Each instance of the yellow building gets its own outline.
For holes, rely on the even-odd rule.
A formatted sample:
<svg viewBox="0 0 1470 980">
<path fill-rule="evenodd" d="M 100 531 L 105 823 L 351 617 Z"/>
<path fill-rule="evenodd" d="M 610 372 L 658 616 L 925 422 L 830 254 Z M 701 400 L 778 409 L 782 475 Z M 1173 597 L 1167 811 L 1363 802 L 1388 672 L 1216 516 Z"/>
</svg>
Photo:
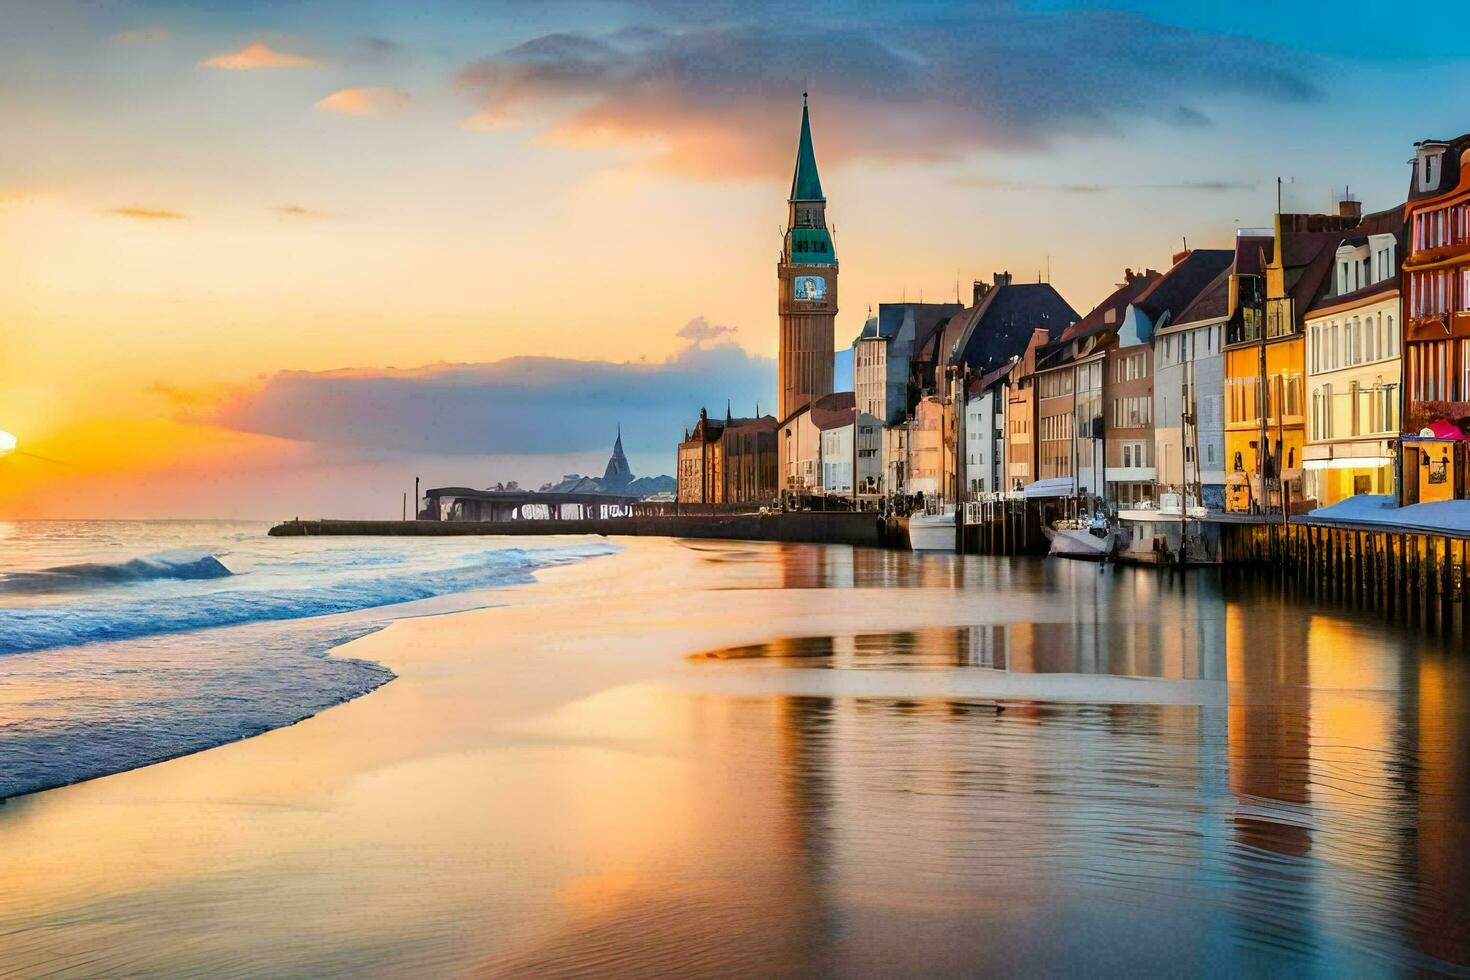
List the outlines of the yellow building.
<svg viewBox="0 0 1470 980">
<path fill-rule="evenodd" d="M 1278 214 L 1272 236 L 1245 230 L 1238 233 L 1235 270 L 1231 278 L 1231 317 L 1226 328 L 1225 369 L 1226 508 L 1239 513 L 1296 514 L 1315 508 L 1316 502 L 1305 497 L 1303 483 L 1306 424 L 1304 385 L 1306 359 L 1304 316 L 1330 286 L 1336 252 L 1344 231 L 1356 226 L 1360 219 L 1358 202 L 1345 201 L 1338 215 Z"/>
</svg>

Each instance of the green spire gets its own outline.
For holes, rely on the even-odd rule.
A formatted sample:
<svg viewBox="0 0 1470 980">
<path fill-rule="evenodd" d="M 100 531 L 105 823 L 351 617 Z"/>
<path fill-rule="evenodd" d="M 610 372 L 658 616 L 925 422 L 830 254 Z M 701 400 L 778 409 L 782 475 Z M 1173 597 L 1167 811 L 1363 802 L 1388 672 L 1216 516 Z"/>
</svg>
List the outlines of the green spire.
<svg viewBox="0 0 1470 980">
<path fill-rule="evenodd" d="M 807 101 L 807 93 L 803 92 L 803 109 L 799 145 L 790 198 L 791 201 L 825 201 L 820 182 L 812 142 Z"/>
</svg>

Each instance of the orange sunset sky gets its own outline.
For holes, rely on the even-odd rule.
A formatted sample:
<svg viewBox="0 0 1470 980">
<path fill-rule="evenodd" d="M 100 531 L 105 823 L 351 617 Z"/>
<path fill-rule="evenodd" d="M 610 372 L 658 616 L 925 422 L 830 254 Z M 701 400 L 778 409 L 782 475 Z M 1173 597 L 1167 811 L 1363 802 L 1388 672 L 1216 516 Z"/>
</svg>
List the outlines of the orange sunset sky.
<svg viewBox="0 0 1470 980">
<path fill-rule="evenodd" d="M 1268 4 L 1059 3 L 885 4 L 665 3 L 23 2 L 0 5 L 0 430 L 15 434 L 18 450 L 0 457 L 0 518 L 396 516 L 415 475 L 435 484 L 539 483 L 572 471 L 600 473 L 619 421 L 636 474 L 672 473 L 676 439 L 701 406 L 774 407 L 775 264 L 804 85 L 810 88 L 816 149 L 842 267 L 839 349 L 859 330 L 868 306 L 902 298 L 946 299 L 997 269 L 1030 279 L 1044 269 L 1074 308 L 1090 309 L 1127 267 L 1163 267 L 1180 244 L 1224 246 L 1239 226 L 1269 225 L 1278 174 L 1287 178 L 1286 207 L 1324 211 L 1347 184 L 1373 210 L 1402 200 L 1413 140 L 1459 134 L 1470 122 L 1470 69 L 1397 23 L 1388 5 L 1349 5 L 1363 20 L 1347 35 L 1307 4 L 1283 14 Z M 1368 27 L 1376 50 L 1354 50 Z"/>
</svg>

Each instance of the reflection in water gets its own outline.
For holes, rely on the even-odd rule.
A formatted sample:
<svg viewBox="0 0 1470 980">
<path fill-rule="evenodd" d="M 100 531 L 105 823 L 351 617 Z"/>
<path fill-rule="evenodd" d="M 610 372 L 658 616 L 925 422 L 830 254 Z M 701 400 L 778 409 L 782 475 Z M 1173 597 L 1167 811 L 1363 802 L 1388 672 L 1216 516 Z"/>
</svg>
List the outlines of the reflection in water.
<svg viewBox="0 0 1470 980">
<path fill-rule="evenodd" d="M 1216 631 L 1197 632 L 1160 629 L 1159 623 L 1105 622 L 1093 623 L 1029 623 L 930 628 L 886 633 L 787 638 L 705 652 L 692 659 L 743 660 L 768 659 L 790 667 L 848 669 L 910 669 L 972 667 L 1033 673 L 1094 673 L 1187 680 L 1224 680 L 1224 652 Z"/>
<path fill-rule="evenodd" d="M 1447 972 L 1470 964 L 1470 658 L 1352 614 L 1237 592 L 1207 572 L 1122 571 L 1081 564 L 814 548 L 701 545 L 698 561 L 722 593 L 694 595 L 698 604 L 732 603 L 742 621 L 782 615 L 781 587 L 810 589 L 811 609 L 839 610 L 853 629 L 807 627 L 816 617 L 779 619 L 792 638 L 717 650 L 695 661 L 636 653 L 691 648 L 652 634 L 672 599 L 622 595 L 591 613 L 494 610 L 513 644 L 521 629 L 534 637 L 513 653 L 417 672 L 309 725 L 273 734 L 184 762 L 185 781 L 159 767 L 124 777 L 0 807 L 0 862 L 12 887 L 0 890 L 0 961 L 25 975 L 61 964 L 77 972 L 567 975 L 861 976 Z M 1201 703 L 994 703 L 946 692 L 949 677 L 985 673 L 1072 675 L 1084 686 L 1209 681 L 1229 697 Z M 902 588 L 959 594 L 969 626 L 922 625 L 863 613 Z M 521 714 L 486 705 L 580 680 L 622 657 L 639 669 Z M 862 678 L 873 693 L 840 697 L 797 694 L 799 677 Z M 582 648 L 558 646 L 559 620 L 610 622 Z M 900 698 L 883 684 L 894 673 L 932 685 Z M 756 694 L 734 681 L 753 673 L 776 682 Z M 702 681 L 696 694 L 675 684 L 692 672 Z M 293 747 L 289 766 L 266 742 Z M 261 781 L 242 794 L 240 770 Z M 213 791 L 189 797 L 189 779 Z"/>
</svg>

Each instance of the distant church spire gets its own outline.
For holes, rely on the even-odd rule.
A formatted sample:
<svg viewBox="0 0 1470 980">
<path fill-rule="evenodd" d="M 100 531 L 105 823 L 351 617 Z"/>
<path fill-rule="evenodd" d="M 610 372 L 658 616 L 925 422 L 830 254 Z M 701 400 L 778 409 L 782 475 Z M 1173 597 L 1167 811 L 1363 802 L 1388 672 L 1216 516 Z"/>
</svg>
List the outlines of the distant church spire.
<svg viewBox="0 0 1470 980">
<path fill-rule="evenodd" d="M 601 482 L 605 489 L 619 489 L 625 487 L 633 481 L 633 475 L 625 454 L 621 440 L 621 433 L 619 424 L 613 450 Z"/>
</svg>

